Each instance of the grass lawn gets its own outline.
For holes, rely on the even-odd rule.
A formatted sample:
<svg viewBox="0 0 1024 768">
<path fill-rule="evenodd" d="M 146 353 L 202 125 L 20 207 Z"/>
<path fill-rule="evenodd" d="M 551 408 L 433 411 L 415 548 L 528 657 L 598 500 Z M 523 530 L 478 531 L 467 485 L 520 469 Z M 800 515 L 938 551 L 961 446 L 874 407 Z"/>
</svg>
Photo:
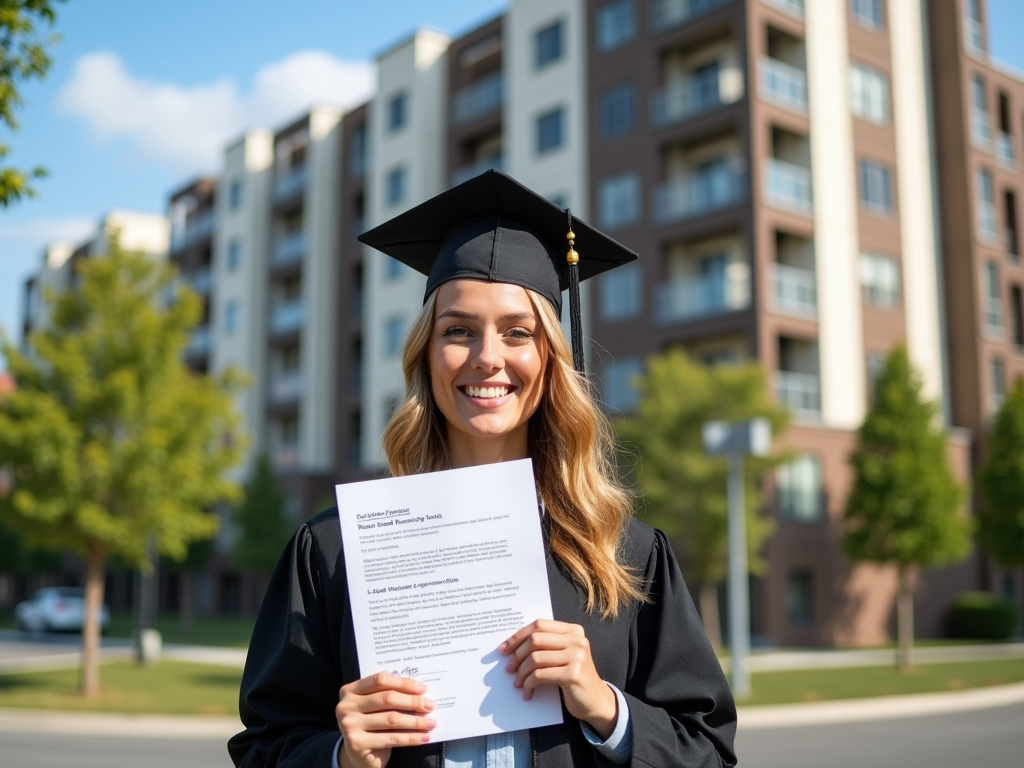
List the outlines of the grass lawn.
<svg viewBox="0 0 1024 768">
<path fill-rule="evenodd" d="M 129 662 L 104 664 L 101 669 L 101 694 L 97 699 L 86 700 L 77 695 L 79 675 L 78 669 L 17 673 L 0 675 L 0 707 L 64 710 L 111 711 L 155 714 L 224 715 L 237 714 L 241 669 L 167 661 L 152 667 L 142 667 Z"/>
<path fill-rule="evenodd" d="M 752 678 L 753 696 L 741 703 L 747 705 L 764 705 L 922 693 L 952 691 L 1006 684 L 1024 681 L 1024 659 L 966 662 L 920 665 L 908 674 L 901 674 L 893 666 L 838 669 L 807 670 L 753 673 Z"/>
</svg>

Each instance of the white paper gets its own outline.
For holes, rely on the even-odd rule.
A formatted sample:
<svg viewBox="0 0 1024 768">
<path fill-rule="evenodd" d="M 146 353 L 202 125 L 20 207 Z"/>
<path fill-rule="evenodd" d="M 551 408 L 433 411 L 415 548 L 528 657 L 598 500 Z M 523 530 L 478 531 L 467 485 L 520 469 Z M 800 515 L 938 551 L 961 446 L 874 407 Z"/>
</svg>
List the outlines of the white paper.
<svg viewBox="0 0 1024 768">
<path fill-rule="evenodd" d="M 431 741 L 444 741 L 562 723 L 560 700 L 556 686 L 540 686 L 530 701 L 523 701 L 523 690 L 512 687 L 515 675 L 504 671 L 509 657 L 498 653 L 497 647 L 518 629 L 539 618 L 552 618 L 544 550 L 531 460 L 524 460 L 336 486 L 347 576 L 361 676 L 382 670 L 415 678 L 428 686 L 427 694 L 435 701 L 437 726 L 431 733 Z"/>
</svg>

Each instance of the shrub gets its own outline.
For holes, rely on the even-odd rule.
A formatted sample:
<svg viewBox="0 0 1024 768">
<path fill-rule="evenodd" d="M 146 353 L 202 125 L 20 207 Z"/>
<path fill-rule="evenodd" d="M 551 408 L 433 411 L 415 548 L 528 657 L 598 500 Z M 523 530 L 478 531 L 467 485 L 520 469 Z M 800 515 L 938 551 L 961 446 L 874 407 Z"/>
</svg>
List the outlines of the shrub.
<svg viewBox="0 0 1024 768">
<path fill-rule="evenodd" d="M 1013 601 L 1000 598 L 990 592 L 964 592 L 957 596 L 950 609 L 949 620 L 950 636 L 957 638 L 1004 640 L 1010 638 L 1018 625 L 1018 609 Z"/>
</svg>

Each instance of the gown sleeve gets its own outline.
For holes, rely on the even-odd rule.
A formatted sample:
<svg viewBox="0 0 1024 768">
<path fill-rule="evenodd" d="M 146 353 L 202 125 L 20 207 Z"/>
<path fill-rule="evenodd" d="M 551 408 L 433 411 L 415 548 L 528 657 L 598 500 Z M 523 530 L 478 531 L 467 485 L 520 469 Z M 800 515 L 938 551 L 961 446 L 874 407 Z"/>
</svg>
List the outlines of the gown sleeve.
<svg viewBox="0 0 1024 768">
<path fill-rule="evenodd" d="M 241 684 L 239 710 L 245 730 L 228 740 L 228 751 L 235 765 L 241 768 L 330 766 L 339 735 L 335 712 L 343 677 L 336 644 L 330 637 L 338 631 L 328 623 L 329 612 L 316 543 L 308 525 L 303 525 L 288 544 L 270 580 L 253 632 Z"/>
<path fill-rule="evenodd" d="M 632 767 L 637 768 L 685 768 L 733 766 L 737 763 L 734 747 L 737 712 L 728 684 L 703 628 L 669 544 L 661 532 L 656 530 L 654 544 L 645 570 L 644 581 L 651 602 L 641 604 L 636 617 L 635 636 L 635 663 L 624 690 L 629 706 L 633 736 Z"/>
</svg>

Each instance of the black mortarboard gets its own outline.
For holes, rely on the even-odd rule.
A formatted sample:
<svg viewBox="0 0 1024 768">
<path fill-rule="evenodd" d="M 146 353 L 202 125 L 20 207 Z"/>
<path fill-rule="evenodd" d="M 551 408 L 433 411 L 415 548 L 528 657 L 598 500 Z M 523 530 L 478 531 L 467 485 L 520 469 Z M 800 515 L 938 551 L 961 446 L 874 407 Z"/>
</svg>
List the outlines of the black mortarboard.
<svg viewBox="0 0 1024 768">
<path fill-rule="evenodd" d="M 467 277 L 526 286 L 548 299 L 561 316 L 561 292 L 569 289 L 574 363 L 578 371 L 583 371 L 582 331 L 580 327 L 578 282 L 637 259 L 638 255 L 498 170 L 490 170 L 432 198 L 359 236 L 359 240 L 428 276 L 424 301 L 441 284 L 455 278 Z M 561 248 L 568 241 L 568 254 Z M 576 253 L 575 244 L 579 244 L 581 253 Z"/>
</svg>

